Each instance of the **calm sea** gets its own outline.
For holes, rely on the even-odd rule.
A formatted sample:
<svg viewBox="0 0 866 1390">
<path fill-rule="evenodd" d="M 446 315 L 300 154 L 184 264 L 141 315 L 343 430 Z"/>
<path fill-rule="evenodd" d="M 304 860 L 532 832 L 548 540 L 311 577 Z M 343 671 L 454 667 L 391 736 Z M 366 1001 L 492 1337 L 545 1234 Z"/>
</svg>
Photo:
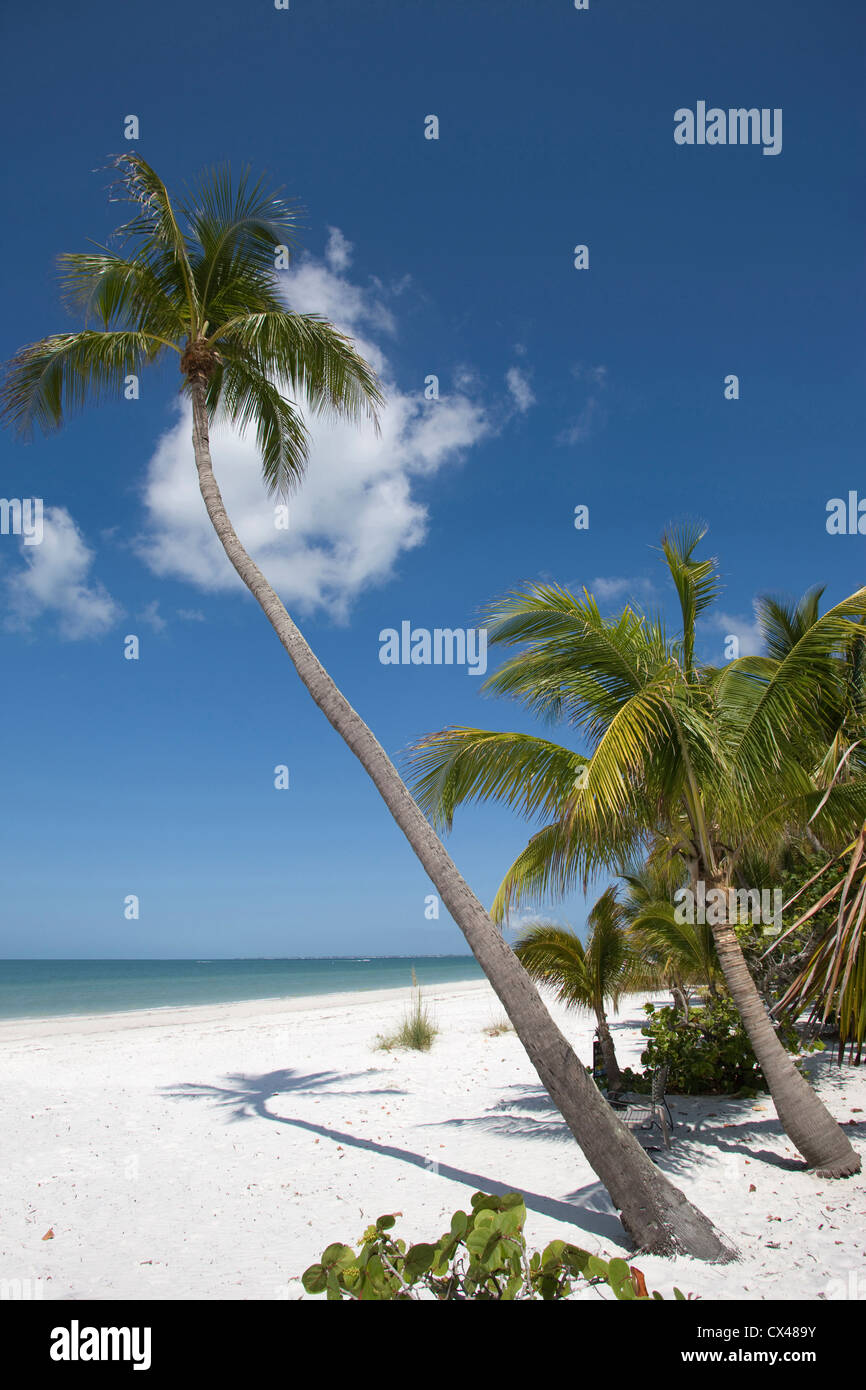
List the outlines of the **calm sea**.
<svg viewBox="0 0 866 1390">
<path fill-rule="evenodd" d="M 433 985 L 484 978 L 472 956 L 441 956 L 437 957 L 282 959 L 149 960 L 0 960 L 0 1018 L 6 1019 L 109 1012 L 292 997 L 409 986 L 413 967 L 420 985 Z"/>
</svg>

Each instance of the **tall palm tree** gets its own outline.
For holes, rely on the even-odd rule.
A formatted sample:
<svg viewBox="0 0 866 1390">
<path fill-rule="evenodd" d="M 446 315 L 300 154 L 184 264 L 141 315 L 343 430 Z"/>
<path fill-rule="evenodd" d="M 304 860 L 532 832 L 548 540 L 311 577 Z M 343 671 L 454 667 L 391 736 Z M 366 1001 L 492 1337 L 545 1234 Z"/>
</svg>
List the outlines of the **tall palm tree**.
<svg viewBox="0 0 866 1390">
<path fill-rule="evenodd" d="M 716 1229 L 652 1164 L 632 1135 L 613 1116 L 547 1011 L 531 981 L 460 874 L 380 744 L 321 665 L 271 586 L 243 547 L 226 512 L 210 459 L 209 425 L 220 414 L 241 428 L 254 426 L 267 487 L 283 492 L 300 478 L 307 458 L 308 439 L 298 399 L 317 411 L 333 411 L 351 418 L 374 416 L 382 396 L 375 375 L 344 336 L 322 319 L 288 311 L 275 290 L 275 248 L 290 243 L 295 213 L 284 201 L 244 175 L 235 189 L 227 171 L 210 173 L 175 207 L 162 181 L 137 153 L 118 158 L 122 195 L 135 206 L 121 249 L 62 257 L 68 299 L 98 324 L 42 340 L 20 350 L 8 366 L 0 400 L 6 421 L 26 432 L 35 424 L 47 431 L 61 424 L 64 410 L 123 388 L 126 375 L 175 352 L 192 410 L 192 441 L 200 491 L 211 523 L 233 567 L 262 608 L 312 698 L 363 765 L 411 845 L 497 993 L 541 1079 L 618 1208 L 637 1245 L 656 1251 L 682 1250 L 704 1259 L 725 1259 L 729 1251 Z"/>
<path fill-rule="evenodd" d="M 590 874 L 642 856 L 660 834 L 675 847 L 693 889 L 728 891 L 743 855 L 772 851 L 788 824 L 811 822 L 826 843 L 844 842 L 866 815 L 866 777 L 820 789 L 812 772 L 845 697 L 845 661 L 862 636 L 866 589 L 859 590 L 808 627 L 784 658 L 742 657 L 719 671 L 695 660 L 696 622 L 718 593 L 717 562 L 694 557 L 706 529 L 694 526 L 668 532 L 660 547 L 679 598 L 682 628 L 670 637 L 661 619 L 629 608 L 607 621 L 587 590 L 579 597 L 556 585 L 533 585 L 494 605 L 488 619 L 488 640 L 521 648 L 488 679 L 484 689 L 517 699 L 550 722 L 563 722 L 588 742 L 590 756 L 533 736 L 454 727 L 428 736 L 416 748 L 416 794 L 435 822 L 450 827 L 456 805 L 473 798 L 501 801 L 545 822 L 506 874 L 492 909 L 500 922 L 512 905 L 585 883 Z M 808 1163 L 824 1177 L 844 1177 L 860 1170 L 860 1157 L 781 1045 L 746 964 L 729 914 L 716 908 L 712 931 L 721 968 L 770 1088 L 781 1123 Z"/>
<path fill-rule="evenodd" d="M 531 923 L 524 927 L 514 945 L 515 954 L 533 979 L 553 987 L 559 1000 L 567 1005 L 594 1013 L 606 1075 L 612 1091 L 621 1088 L 621 1074 L 606 1013 L 608 1003 L 616 1010 L 623 994 L 645 987 L 649 975 L 631 944 L 625 928 L 626 919 L 614 885 L 609 885 L 588 914 L 589 935 L 585 948 L 577 933 L 568 928 L 546 922 Z"/>
</svg>

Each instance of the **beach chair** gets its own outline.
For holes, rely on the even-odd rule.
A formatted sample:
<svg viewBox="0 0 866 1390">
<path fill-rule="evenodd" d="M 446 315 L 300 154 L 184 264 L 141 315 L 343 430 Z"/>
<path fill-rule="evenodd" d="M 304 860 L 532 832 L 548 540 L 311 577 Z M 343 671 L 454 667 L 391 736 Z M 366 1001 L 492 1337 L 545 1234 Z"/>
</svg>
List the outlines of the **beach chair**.
<svg viewBox="0 0 866 1390">
<path fill-rule="evenodd" d="M 651 1091 L 648 1097 L 641 1096 L 631 1100 L 626 1097 L 609 1098 L 609 1103 L 619 1113 L 626 1124 L 633 1124 L 642 1131 L 651 1131 L 655 1125 L 660 1130 L 665 1148 L 670 1147 L 670 1137 L 674 1124 L 666 1098 L 666 1084 L 669 1067 L 661 1067 L 652 1074 Z"/>
</svg>

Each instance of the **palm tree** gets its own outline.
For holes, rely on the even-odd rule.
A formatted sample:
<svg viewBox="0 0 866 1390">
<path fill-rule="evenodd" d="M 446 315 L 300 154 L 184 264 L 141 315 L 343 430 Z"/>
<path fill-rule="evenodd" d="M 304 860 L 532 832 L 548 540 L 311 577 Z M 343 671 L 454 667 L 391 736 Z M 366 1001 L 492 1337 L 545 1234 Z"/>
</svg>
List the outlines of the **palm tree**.
<svg viewBox="0 0 866 1390">
<path fill-rule="evenodd" d="M 254 426 L 267 488 L 283 492 L 299 480 L 307 460 L 308 438 L 301 411 L 286 392 L 315 410 L 374 417 L 381 400 L 379 382 L 348 340 L 323 319 L 287 311 L 275 288 L 274 249 L 290 243 L 295 213 L 284 201 L 244 175 L 235 189 L 227 171 L 211 172 L 175 208 L 162 181 L 138 154 L 118 157 L 122 194 L 136 209 L 123 229 L 123 248 L 62 257 L 67 296 L 99 325 L 50 337 L 20 350 L 7 368 L 0 399 L 5 420 L 25 433 L 36 425 L 47 431 L 60 425 L 65 410 L 123 388 L 126 375 L 175 352 L 192 410 L 192 440 L 200 490 L 211 523 L 233 567 L 262 608 L 313 700 L 362 764 L 411 845 L 494 988 L 548 1092 L 610 1194 L 637 1245 L 656 1251 L 681 1250 L 705 1259 L 723 1259 L 730 1253 L 715 1228 L 655 1167 L 601 1097 L 544 1006 L 535 987 L 461 875 L 380 744 L 321 665 L 271 586 L 243 547 L 226 512 L 213 471 L 209 439 L 210 421 L 221 415 L 239 427 Z"/>
<path fill-rule="evenodd" d="M 575 1008 L 590 1011 L 595 1015 L 605 1071 L 611 1091 L 621 1088 L 621 1074 L 606 1014 L 608 1003 L 616 1010 L 622 994 L 645 987 L 648 974 L 632 946 L 625 928 L 625 916 L 614 885 L 610 885 L 596 902 L 588 915 L 590 933 L 585 948 L 575 931 L 552 923 L 540 922 L 525 925 L 514 945 L 515 954 L 534 980 L 553 986 L 560 1001 Z"/>
<path fill-rule="evenodd" d="M 648 969 L 654 966 L 657 977 L 655 983 L 663 983 L 671 990 L 677 1010 L 688 1020 L 689 1014 L 688 994 L 692 987 L 706 987 L 711 996 L 716 994 L 721 974 L 711 925 L 680 920 L 674 906 L 674 895 L 683 884 L 683 872 L 671 872 L 670 860 L 662 864 L 656 849 L 646 862 L 639 866 L 624 866 L 620 872 L 624 887 L 623 912 L 636 949 Z"/>
<path fill-rule="evenodd" d="M 692 889 L 728 890 L 746 853 L 770 853 L 790 823 L 812 824 L 827 843 L 845 842 L 866 815 L 866 777 L 855 777 L 821 791 L 813 773 L 845 696 L 845 663 L 861 638 L 866 589 L 859 590 L 809 626 L 784 658 L 742 657 L 721 670 L 699 665 L 695 657 L 696 621 L 717 596 L 717 562 L 694 558 L 706 528 L 689 526 L 664 535 L 661 548 L 681 605 L 681 632 L 669 637 L 662 619 L 629 608 L 607 621 L 587 590 L 579 597 L 556 585 L 533 585 L 493 606 L 488 619 L 488 640 L 521 648 L 488 679 L 484 689 L 515 698 L 550 722 L 562 721 L 588 741 L 589 757 L 540 737 L 455 727 L 428 736 L 416 746 L 416 795 L 436 823 L 449 827 L 457 805 L 472 798 L 501 801 L 545 822 L 509 870 L 494 901 L 492 916 L 500 922 L 515 904 L 585 884 L 591 874 L 643 856 L 659 836 L 678 854 Z M 810 1166 L 826 1177 L 845 1177 L 860 1169 L 860 1157 L 783 1048 L 752 978 L 727 911 L 716 906 L 710 922 L 720 965 L 773 1096 L 781 1123 Z"/>
</svg>

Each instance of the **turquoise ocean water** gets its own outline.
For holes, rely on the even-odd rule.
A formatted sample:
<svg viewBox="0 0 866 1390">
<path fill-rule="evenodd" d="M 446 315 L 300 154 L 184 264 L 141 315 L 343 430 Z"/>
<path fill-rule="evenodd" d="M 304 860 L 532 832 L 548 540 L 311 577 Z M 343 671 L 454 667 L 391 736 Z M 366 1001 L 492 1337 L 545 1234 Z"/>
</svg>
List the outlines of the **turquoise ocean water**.
<svg viewBox="0 0 866 1390">
<path fill-rule="evenodd" d="M 472 956 L 441 956 L 437 957 L 198 960 L 0 960 L 0 1019 L 97 1013 L 293 997 L 410 986 L 413 966 L 420 985 L 444 984 L 485 978 Z"/>
</svg>

